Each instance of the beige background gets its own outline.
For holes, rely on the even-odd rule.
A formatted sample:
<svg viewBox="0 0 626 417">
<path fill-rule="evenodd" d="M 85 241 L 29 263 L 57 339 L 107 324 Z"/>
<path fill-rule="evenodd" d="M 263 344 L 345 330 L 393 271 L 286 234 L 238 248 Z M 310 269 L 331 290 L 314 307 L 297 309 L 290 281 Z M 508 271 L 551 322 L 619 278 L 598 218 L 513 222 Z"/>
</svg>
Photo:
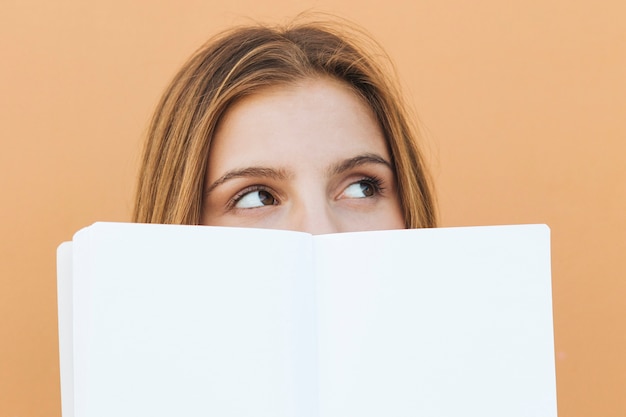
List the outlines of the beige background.
<svg viewBox="0 0 626 417">
<path fill-rule="evenodd" d="M 407 94 L 418 112 L 428 143 L 428 155 L 435 173 L 443 226 L 540 222 L 550 224 L 553 234 L 554 305 L 559 414 L 566 417 L 626 416 L 626 404 L 626 136 L 626 3 L 621 0 L 501 0 L 327 1 L 231 1 L 191 0 L 82 2 L 77 0 L 3 0 L 0 15 L 0 195 L 0 416 L 60 416 L 56 332 L 55 247 L 78 229 L 97 220 L 128 221 L 142 133 L 161 90 L 186 57 L 210 35 L 230 25 L 255 20 L 280 22 L 306 9 L 334 12 L 366 27 L 386 48 L 395 61 Z"/>
</svg>

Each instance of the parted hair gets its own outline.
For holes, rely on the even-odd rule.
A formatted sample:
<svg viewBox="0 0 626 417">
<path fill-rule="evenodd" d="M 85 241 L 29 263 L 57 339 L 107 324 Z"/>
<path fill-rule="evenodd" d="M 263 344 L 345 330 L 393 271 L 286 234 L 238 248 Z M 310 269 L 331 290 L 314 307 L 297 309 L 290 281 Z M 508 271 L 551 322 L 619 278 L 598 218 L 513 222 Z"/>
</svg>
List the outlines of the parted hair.
<svg viewBox="0 0 626 417">
<path fill-rule="evenodd" d="M 437 222 L 434 197 L 429 173 L 417 142 L 417 130 L 408 115 L 394 78 L 389 77 L 384 69 L 384 53 L 371 39 L 356 29 L 333 23 L 306 22 L 274 27 L 259 25 L 234 28 L 220 34 L 210 40 L 194 53 L 172 80 L 158 104 L 149 126 L 139 173 L 133 220 L 141 223 L 199 224 L 202 212 L 205 181 L 210 145 L 218 123 L 225 112 L 235 101 L 268 87 L 293 83 L 311 78 L 330 77 L 344 82 L 369 105 L 382 129 L 390 152 L 398 186 L 398 192 L 407 228 L 435 227 Z"/>
</svg>

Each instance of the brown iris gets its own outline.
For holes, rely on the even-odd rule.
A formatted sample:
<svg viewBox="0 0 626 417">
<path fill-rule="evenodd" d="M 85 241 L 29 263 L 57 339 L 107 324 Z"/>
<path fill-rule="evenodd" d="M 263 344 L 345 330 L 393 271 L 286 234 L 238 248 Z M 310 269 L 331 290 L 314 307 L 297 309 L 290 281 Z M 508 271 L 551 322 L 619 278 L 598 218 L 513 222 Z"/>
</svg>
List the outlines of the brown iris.
<svg viewBox="0 0 626 417">
<path fill-rule="evenodd" d="M 262 205 L 274 205 L 276 202 L 275 198 L 268 192 L 266 191 L 261 190 L 259 191 L 258 192 L 259 199 Z"/>
</svg>

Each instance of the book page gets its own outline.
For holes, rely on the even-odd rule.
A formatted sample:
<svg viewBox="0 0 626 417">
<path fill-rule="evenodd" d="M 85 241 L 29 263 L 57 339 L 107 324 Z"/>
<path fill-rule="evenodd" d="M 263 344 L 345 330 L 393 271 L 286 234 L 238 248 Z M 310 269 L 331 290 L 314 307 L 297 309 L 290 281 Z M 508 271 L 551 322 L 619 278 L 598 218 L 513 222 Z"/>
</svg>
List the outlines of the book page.
<svg viewBox="0 0 626 417">
<path fill-rule="evenodd" d="M 58 311 L 59 352 L 60 374 L 60 385 L 62 401 L 62 417 L 74 417 L 73 348 L 73 335 L 72 276 L 72 242 L 64 242 L 57 248 L 57 289 Z"/>
<path fill-rule="evenodd" d="M 311 274 L 311 236 L 300 233 L 263 230 L 202 227 L 98 223 L 78 233 L 74 239 L 75 293 L 75 324 L 76 414 L 82 417 L 261 416 L 317 416 L 316 342 L 314 331 L 314 286 Z"/>
<path fill-rule="evenodd" d="M 552 323 L 549 231 L 546 226 L 517 226 L 408 230 L 315 236 L 316 269 L 318 280 L 320 391 L 320 417 L 375 416 L 556 417 L 555 373 Z"/>
</svg>

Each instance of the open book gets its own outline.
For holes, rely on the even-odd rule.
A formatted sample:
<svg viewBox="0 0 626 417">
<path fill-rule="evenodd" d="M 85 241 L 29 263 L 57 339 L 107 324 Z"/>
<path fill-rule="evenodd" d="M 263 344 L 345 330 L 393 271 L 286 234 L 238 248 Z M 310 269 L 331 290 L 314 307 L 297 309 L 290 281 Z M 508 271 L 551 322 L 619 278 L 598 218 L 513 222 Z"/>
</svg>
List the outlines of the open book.
<svg viewBox="0 0 626 417">
<path fill-rule="evenodd" d="M 169 417 L 176 416 L 301 417 L 462 416 L 491 417 L 557 417 L 552 322 L 549 228 L 542 225 L 384 231 L 311 236 L 305 233 L 257 229 L 105 223 L 97 223 L 82 230 L 58 248 L 59 324 L 63 417 Z"/>
</svg>

